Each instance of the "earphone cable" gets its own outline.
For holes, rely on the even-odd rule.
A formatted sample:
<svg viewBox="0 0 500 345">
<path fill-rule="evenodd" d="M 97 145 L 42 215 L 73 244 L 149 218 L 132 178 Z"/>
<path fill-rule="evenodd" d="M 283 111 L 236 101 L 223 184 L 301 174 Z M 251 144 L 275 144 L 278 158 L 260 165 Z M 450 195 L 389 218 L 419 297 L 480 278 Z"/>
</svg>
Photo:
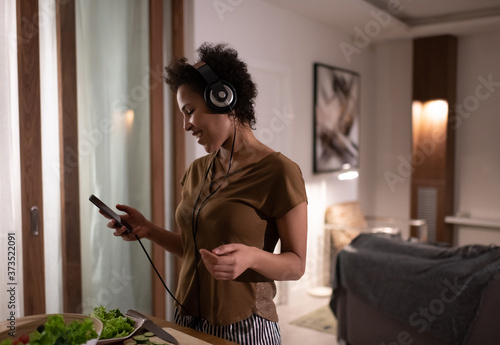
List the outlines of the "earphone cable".
<svg viewBox="0 0 500 345">
<path fill-rule="evenodd" d="M 150 256 L 141 241 L 137 234 L 135 236 L 141 246 L 147 257 L 157 275 L 162 283 L 166 290 L 176 303 L 178 303 L 181 308 L 185 310 L 188 314 L 192 315 L 192 313 L 179 302 L 175 297 L 167 286 L 157 269 L 154 264 Z"/>
<path fill-rule="evenodd" d="M 192 328 L 196 328 L 196 325 L 200 322 L 201 308 L 201 291 L 199 277 L 199 271 L 198 267 L 199 257 L 199 252 L 196 239 L 197 235 L 198 227 L 199 215 L 203 206 L 222 186 L 229 177 L 229 175 L 232 163 L 235 143 L 236 139 L 236 124 L 234 124 L 233 140 L 231 150 L 227 171 L 223 180 L 214 191 L 210 193 L 200 205 L 197 210 L 198 203 L 200 200 L 206 180 L 216 158 L 217 159 L 218 151 L 217 153 L 206 171 L 205 176 L 193 209 L 192 216 L 192 232 L 195 251 L 195 277 L 197 286 L 198 298 L 198 317 L 193 317 Z"/>
</svg>

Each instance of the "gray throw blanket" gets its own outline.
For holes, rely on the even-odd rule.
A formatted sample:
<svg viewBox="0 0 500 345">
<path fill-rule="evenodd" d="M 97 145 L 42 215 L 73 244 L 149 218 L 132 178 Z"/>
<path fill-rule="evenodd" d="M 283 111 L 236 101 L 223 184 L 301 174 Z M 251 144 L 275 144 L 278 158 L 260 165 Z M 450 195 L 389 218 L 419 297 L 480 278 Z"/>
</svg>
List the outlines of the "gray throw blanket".
<svg viewBox="0 0 500 345">
<path fill-rule="evenodd" d="M 335 314 L 335 290 L 342 286 L 349 291 L 384 314 L 394 317 L 409 325 L 421 333 L 426 332 L 439 339 L 458 345 L 464 344 L 471 326 L 479 311 L 483 293 L 496 274 L 500 273 L 500 247 L 494 246 L 472 245 L 460 247 L 444 247 L 427 244 L 407 242 L 374 234 L 360 234 L 337 257 L 333 296 L 331 305 Z"/>
</svg>

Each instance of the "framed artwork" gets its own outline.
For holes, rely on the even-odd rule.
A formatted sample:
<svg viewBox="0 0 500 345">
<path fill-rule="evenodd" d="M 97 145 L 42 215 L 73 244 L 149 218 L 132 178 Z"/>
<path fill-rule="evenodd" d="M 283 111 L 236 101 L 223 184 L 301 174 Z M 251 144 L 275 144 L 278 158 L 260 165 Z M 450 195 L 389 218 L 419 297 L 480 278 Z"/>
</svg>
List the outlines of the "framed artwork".
<svg viewBox="0 0 500 345">
<path fill-rule="evenodd" d="M 359 167 L 359 117 L 360 77 L 358 73 L 318 63 L 314 63 L 314 161 L 313 166 L 316 173 L 344 170 Z"/>
</svg>

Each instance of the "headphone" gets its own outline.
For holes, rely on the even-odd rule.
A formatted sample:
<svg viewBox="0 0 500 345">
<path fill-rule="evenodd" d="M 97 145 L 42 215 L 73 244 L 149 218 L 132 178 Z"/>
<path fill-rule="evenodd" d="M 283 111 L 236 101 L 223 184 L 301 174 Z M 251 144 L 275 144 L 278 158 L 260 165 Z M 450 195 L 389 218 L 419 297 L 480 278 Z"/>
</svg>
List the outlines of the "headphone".
<svg viewBox="0 0 500 345">
<path fill-rule="evenodd" d="M 199 73 L 207 84 L 203 94 L 206 104 L 213 110 L 218 113 L 222 113 L 231 112 L 236 104 L 237 97 L 235 88 L 228 82 L 220 79 L 214 71 L 204 62 L 202 61 L 192 65 Z"/>
</svg>

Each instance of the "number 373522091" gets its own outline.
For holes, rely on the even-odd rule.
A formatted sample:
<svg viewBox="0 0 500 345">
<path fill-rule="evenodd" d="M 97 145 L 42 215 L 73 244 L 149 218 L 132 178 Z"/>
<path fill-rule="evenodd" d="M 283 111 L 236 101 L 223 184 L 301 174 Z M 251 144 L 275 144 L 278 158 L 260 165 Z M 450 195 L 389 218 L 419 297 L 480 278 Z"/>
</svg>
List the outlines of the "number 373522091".
<svg viewBox="0 0 500 345">
<path fill-rule="evenodd" d="M 7 259 L 7 267 L 8 279 L 11 281 L 15 281 L 16 277 L 16 240 L 14 234 L 9 234 L 8 237 Z"/>
</svg>

